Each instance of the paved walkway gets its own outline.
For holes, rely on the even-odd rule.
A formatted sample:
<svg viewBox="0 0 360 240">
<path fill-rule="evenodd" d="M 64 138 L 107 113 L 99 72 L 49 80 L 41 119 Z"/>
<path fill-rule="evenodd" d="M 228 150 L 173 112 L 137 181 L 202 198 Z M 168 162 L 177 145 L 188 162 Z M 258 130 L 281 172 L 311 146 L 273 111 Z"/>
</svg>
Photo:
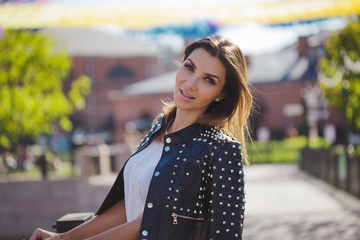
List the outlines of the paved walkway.
<svg viewBox="0 0 360 240">
<path fill-rule="evenodd" d="M 336 240 L 360 240 L 360 200 L 343 192 L 299 170 L 297 165 L 287 164 L 282 165 L 251 165 L 246 167 L 246 198 L 245 227 L 243 237 L 244 240 Z"/>
</svg>

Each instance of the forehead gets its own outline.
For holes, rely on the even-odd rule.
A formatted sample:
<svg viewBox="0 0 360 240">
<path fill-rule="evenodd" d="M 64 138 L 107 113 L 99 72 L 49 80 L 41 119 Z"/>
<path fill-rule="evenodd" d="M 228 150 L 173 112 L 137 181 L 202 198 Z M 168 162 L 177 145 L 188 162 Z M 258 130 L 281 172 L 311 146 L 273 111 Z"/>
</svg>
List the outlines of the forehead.
<svg viewBox="0 0 360 240">
<path fill-rule="evenodd" d="M 202 48 L 198 48 L 191 52 L 187 59 L 191 59 L 191 60 L 199 71 L 210 74 L 215 75 L 222 79 L 225 79 L 225 75 L 226 71 L 225 67 L 219 58 L 210 55 L 207 51 Z"/>
</svg>

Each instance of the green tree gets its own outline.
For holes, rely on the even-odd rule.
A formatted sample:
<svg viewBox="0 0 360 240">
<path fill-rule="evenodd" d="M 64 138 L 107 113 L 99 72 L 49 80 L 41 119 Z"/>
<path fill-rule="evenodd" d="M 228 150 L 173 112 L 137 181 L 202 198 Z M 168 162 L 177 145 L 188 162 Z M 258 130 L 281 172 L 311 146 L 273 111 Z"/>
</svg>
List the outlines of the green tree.
<svg viewBox="0 0 360 240">
<path fill-rule="evenodd" d="M 328 101 L 329 105 L 335 107 L 341 111 L 347 122 L 347 129 L 354 132 L 360 132 L 360 18 L 357 17 L 348 23 L 346 27 L 341 30 L 337 33 L 330 36 L 325 44 L 325 55 L 319 62 L 319 81 Z"/>
<path fill-rule="evenodd" d="M 85 97 L 90 91 L 90 80 L 87 76 L 82 76 L 71 83 L 70 90 L 65 93 L 63 89 L 64 82 L 68 77 L 69 70 L 71 66 L 71 61 L 69 56 L 63 51 L 56 50 L 55 45 L 53 40 L 39 32 L 33 31 L 5 30 L 0 39 L 0 148 L 10 150 L 15 150 L 19 145 L 23 139 L 34 139 L 42 133 L 51 133 L 53 124 L 58 124 L 62 130 L 68 131 L 72 129 L 72 124 L 68 117 L 76 110 L 84 108 L 85 104 Z"/>
</svg>

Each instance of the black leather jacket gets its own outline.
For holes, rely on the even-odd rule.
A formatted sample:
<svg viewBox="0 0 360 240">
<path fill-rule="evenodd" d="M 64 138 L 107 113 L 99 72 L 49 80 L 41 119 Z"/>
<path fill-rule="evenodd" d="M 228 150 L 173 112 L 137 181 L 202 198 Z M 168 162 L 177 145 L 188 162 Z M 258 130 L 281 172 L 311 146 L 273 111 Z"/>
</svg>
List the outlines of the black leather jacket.
<svg viewBox="0 0 360 240">
<path fill-rule="evenodd" d="M 242 239 L 242 234 L 244 214 L 244 181 L 242 148 L 239 143 L 235 141 L 216 127 L 211 128 L 195 123 L 177 132 L 165 135 L 162 155 L 158 164 L 155 169 L 149 188 L 144 210 L 139 239 L 160 240 L 217 239 L 221 240 L 232 239 Z M 123 168 L 119 174 L 112 188 L 97 213 L 99 215 L 124 197 L 124 189 Z M 134 154 L 144 149 L 152 139 L 153 134 L 161 128 L 161 120 L 154 124 L 139 146 Z"/>
</svg>

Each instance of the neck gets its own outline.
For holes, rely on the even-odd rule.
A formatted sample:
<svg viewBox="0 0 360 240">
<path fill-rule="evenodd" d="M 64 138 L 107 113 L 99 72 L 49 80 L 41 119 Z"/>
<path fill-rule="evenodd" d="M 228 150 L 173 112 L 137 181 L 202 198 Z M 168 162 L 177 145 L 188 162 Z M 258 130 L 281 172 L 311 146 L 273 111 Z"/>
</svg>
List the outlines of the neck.
<svg viewBox="0 0 360 240">
<path fill-rule="evenodd" d="M 175 118 L 170 125 L 168 129 L 168 133 L 172 133 L 182 129 L 196 122 L 198 115 L 190 114 L 179 109 L 177 109 L 176 112 L 176 116 Z"/>
</svg>

